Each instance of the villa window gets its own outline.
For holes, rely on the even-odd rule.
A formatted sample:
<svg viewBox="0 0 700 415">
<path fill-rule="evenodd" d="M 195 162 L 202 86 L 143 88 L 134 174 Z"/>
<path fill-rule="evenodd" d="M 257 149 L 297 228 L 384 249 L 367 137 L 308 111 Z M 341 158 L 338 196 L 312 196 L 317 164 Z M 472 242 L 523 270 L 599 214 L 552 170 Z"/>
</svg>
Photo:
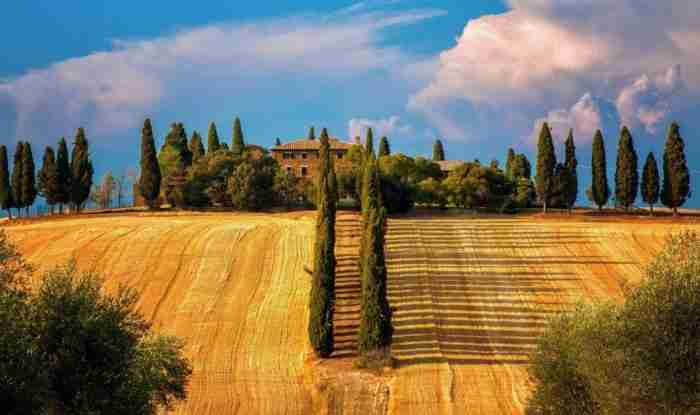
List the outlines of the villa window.
<svg viewBox="0 0 700 415">
<path fill-rule="evenodd" d="M 303 159 L 307 159 L 307 153 L 301 153 L 301 158 Z"/>
<path fill-rule="evenodd" d="M 303 166 L 305 167 L 301 167 L 301 175 L 302 177 L 306 177 L 308 173 L 307 167 Z"/>
<path fill-rule="evenodd" d="M 342 153 L 344 152 L 337 152 L 337 159 L 342 159 L 344 154 Z"/>
</svg>

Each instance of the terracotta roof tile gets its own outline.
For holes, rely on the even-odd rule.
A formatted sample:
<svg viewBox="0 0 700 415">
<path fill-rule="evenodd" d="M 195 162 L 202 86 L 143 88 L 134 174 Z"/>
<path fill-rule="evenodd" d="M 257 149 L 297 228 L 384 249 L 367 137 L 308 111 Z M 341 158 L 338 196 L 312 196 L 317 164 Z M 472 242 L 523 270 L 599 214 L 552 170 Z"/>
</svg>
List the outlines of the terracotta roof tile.
<svg viewBox="0 0 700 415">
<path fill-rule="evenodd" d="M 320 140 L 318 139 L 313 140 L 307 139 L 302 139 L 272 147 L 270 151 L 298 150 L 318 150 L 320 147 Z M 342 141 L 336 138 L 332 138 L 328 141 L 330 142 L 331 150 L 348 150 L 353 144 Z"/>
</svg>

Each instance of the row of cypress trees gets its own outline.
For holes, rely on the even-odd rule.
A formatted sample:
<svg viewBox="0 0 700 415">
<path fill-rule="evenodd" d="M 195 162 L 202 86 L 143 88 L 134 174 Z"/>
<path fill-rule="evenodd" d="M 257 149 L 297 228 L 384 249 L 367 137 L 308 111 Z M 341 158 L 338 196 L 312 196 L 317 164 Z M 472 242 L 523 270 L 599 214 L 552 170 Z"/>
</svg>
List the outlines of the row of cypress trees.
<svg viewBox="0 0 700 415">
<path fill-rule="evenodd" d="M 12 172 L 10 176 L 7 148 L 0 144 L 0 208 L 7 211 L 12 218 L 11 208 L 16 208 L 19 216 L 23 207 L 29 215 L 29 208 L 34 204 L 37 195 L 43 196 L 53 212 L 53 206 L 58 205 L 61 213 L 65 204 L 71 204 L 76 211 L 80 211 L 90 192 L 94 170 L 89 154 L 88 142 L 83 128 L 79 128 L 77 132 L 70 162 L 68 154 L 68 148 L 64 137 L 59 140 L 57 152 L 50 146 L 46 146 L 43 157 L 42 167 L 37 174 L 30 142 L 18 142 L 14 155 Z"/>
<path fill-rule="evenodd" d="M 680 127 L 675 121 L 670 127 L 664 151 L 663 166 L 664 177 L 661 187 L 659 183 L 659 173 L 655 156 L 650 152 L 647 156 L 640 183 L 638 167 L 638 159 L 632 135 L 627 126 L 621 129 L 617 155 L 615 175 L 615 198 L 616 204 L 628 211 L 636 199 L 640 186 L 643 201 L 649 205 L 651 213 L 659 199 L 677 215 L 677 209 L 685 203 L 689 195 L 689 171 L 685 154 L 684 142 L 680 134 Z M 573 139 L 573 131 L 569 132 L 565 145 L 566 160 L 564 164 L 557 164 L 551 133 L 548 124 L 544 123 L 539 136 L 537 165 L 536 190 L 546 214 L 548 205 L 554 193 L 558 191 L 570 210 L 578 195 L 578 183 L 576 171 L 577 164 Z M 592 183 L 587 192 L 589 199 L 597 205 L 600 211 L 606 205 L 611 195 L 607 174 L 607 165 L 603 134 L 599 129 L 594 136 L 592 146 Z"/>
<path fill-rule="evenodd" d="M 638 164 L 638 158 L 631 133 L 626 127 L 622 128 L 618 149 L 615 176 L 615 203 L 627 210 L 632 206 L 637 197 L 640 188 L 643 201 L 649 205 L 652 215 L 654 205 L 660 200 L 666 206 L 673 210 L 674 215 L 678 215 L 678 210 L 688 199 L 690 188 L 690 176 L 686 158 L 684 141 L 680 134 L 680 126 L 674 122 L 670 126 L 664 150 L 663 161 L 663 179 L 661 183 L 657 162 L 652 151 L 648 154 L 642 170 L 641 184 L 639 179 Z M 592 164 L 593 182 L 588 196 L 598 206 L 599 210 L 606 204 L 611 196 L 607 177 L 607 166 L 603 134 L 597 130 L 593 143 Z"/>
</svg>

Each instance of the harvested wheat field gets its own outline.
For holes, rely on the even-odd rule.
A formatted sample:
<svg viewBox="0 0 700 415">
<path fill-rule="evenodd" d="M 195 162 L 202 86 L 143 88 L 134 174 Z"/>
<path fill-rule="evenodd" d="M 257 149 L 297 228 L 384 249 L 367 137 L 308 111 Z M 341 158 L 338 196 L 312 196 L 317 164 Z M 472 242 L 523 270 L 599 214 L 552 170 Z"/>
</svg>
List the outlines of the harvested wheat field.
<svg viewBox="0 0 700 415">
<path fill-rule="evenodd" d="M 386 238 L 390 304 L 394 310 L 393 354 L 398 367 L 380 374 L 352 369 L 358 321 L 360 284 L 356 266 L 360 229 L 357 215 L 343 212 L 338 215 L 336 342 L 335 358 L 322 362 L 312 360 L 306 335 L 310 278 L 303 268 L 310 265 L 314 226 L 313 213 L 256 215 L 222 214 L 124 214 L 41 221 L 5 227 L 31 262 L 43 269 L 67 261 L 75 251 L 80 251 L 79 267 L 94 267 L 106 276 L 109 289 L 126 282 L 142 292 L 140 307 L 159 330 L 184 338 L 194 369 L 188 401 L 176 408 L 177 414 L 306 414 L 310 413 L 473 414 L 521 414 L 530 389 L 526 377 L 528 357 L 549 316 L 580 300 L 606 299 L 621 300 L 625 287 L 640 281 L 644 264 L 660 249 L 667 233 L 700 225 L 664 220 L 568 217 L 439 215 L 390 219 Z"/>
<path fill-rule="evenodd" d="M 108 288 L 123 282 L 135 287 L 142 293 L 140 308 L 162 332 L 179 336 L 187 342 L 186 351 L 192 362 L 194 371 L 190 385 L 189 399 L 174 412 L 180 414 L 239 414 L 270 413 L 307 414 L 312 412 L 310 394 L 304 380 L 305 361 L 309 347 L 306 337 L 307 308 L 310 280 L 303 267 L 309 264 L 313 235 L 313 220 L 279 215 L 200 214 L 186 216 L 108 216 L 53 220 L 5 228 L 32 263 L 44 268 L 66 262 L 76 250 L 82 253 L 76 260 L 81 268 L 94 267 L 107 277 Z"/>
</svg>

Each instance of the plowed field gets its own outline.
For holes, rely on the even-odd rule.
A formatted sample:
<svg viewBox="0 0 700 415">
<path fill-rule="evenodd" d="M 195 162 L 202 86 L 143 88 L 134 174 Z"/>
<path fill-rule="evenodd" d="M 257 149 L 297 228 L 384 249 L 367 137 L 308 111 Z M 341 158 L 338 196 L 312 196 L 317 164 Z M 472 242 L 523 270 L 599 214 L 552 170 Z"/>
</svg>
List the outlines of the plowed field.
<svg viewBox="0 0 700 415">
<path fill-rule="evenodd" d="M 394 310 L 393 354 L 398 367 L 377 378 L 352 369 L 359 302 L 359 277 L 356 266 L 360 227 L 355 215 L 344 213 L 338 217 L 337 357 L 322 363 L 310 361 L 306 332 L 310 279 L 303 266 L 310 266 L 314 223 L 313 216 L 221 214 L 150 215 L 138 214 L 62 219 L 6 227 L 7 231 L 32 263 L 44 269 L 64 262 L 79 251 L 78 266 L 93 267 L 106 276 L 108 289 L 126 282 L 142 292 L 140 308 L 159 330 L 184 338 L 194 369 L 188 401 L 175 409 L 177 414 L 307 414 L 321 411 L 333 413 L 452 414 L 521 414 L 529 389 L 526 376 L 527 357 L 550 316 L 577 301 L 604 298 L 622 299 L 624 287 L 639 281 L 644 264 L 659 250 L 669 232 L 698 225 L 645 220 L 617 222 L 609 218 L 599 221 L 521 217 L 444 216 L 390 219 L 387 236 L 390 304 Z"/>
</svg>

